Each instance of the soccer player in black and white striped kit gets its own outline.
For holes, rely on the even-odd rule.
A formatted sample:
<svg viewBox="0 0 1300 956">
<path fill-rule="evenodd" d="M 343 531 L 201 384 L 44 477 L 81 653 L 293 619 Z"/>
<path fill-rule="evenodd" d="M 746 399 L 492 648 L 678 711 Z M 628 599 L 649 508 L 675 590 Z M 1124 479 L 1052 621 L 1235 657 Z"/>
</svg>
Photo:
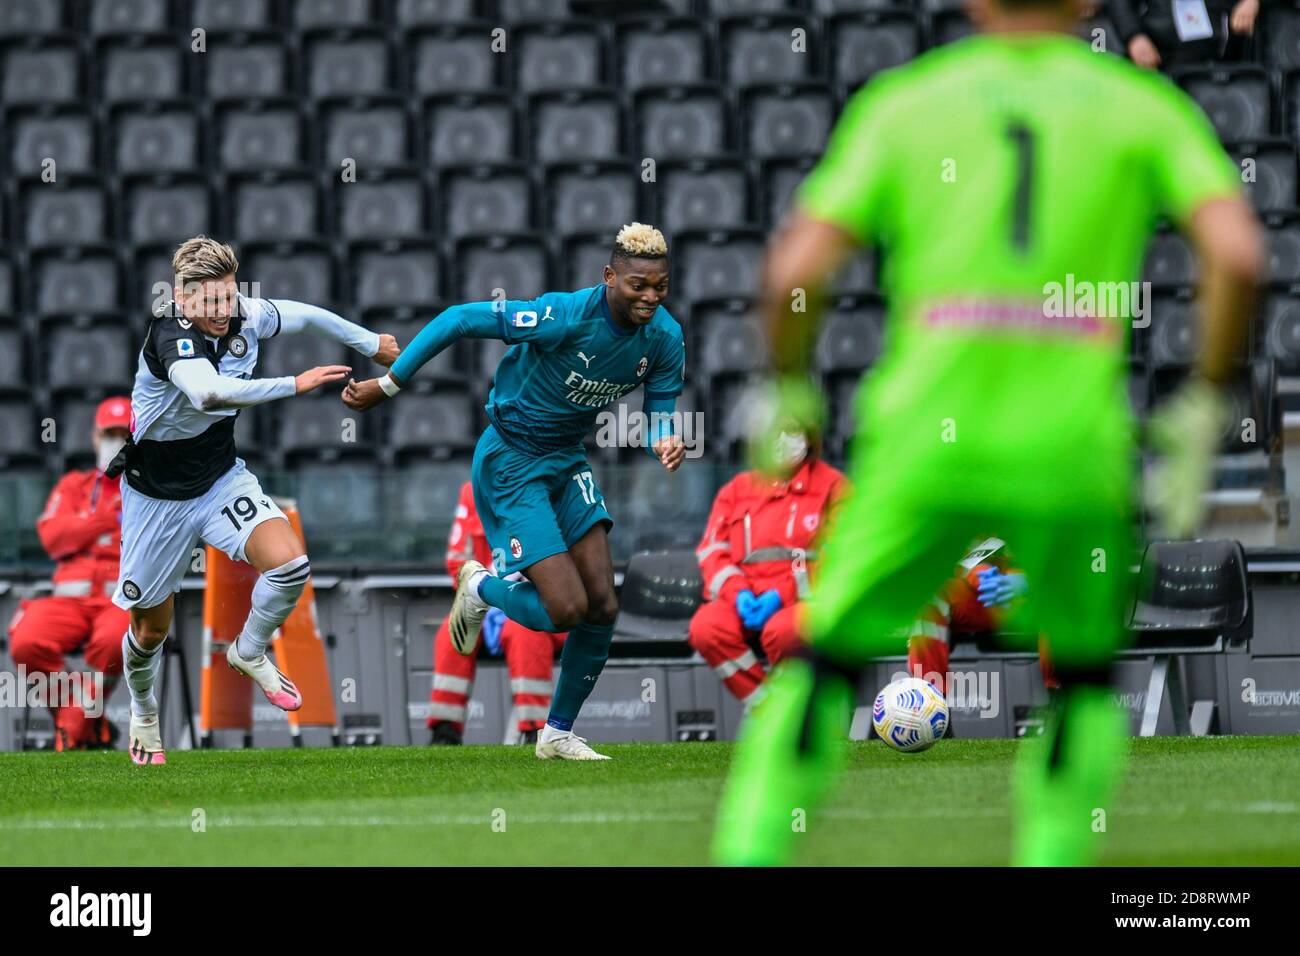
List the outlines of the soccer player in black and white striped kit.
<svg viewBox="0 0 1300 956">
<path fill-rule="evenodd" d="M 235 451 L 234 424 L 240 408 L 303 394 L 347 376 L 348 366 L 323 366 L 283 378 L 253 379 L 261 339 L 306 330 L 344 344 L 388 367 L 400 353 L 394 336 L 375 334 L 326 310 L 299 302 L 245 297 L 234 282 L 238 261 L 231 247 L 201 235 L 181 244 L 173 255 L 174 307 L 152 321 L 139 360 L 132 395 L 132 439 L 113 464 L 124 471 L 120 578 L 112 601 L 131 612 L 130 626 L 123 640 L 124 674 L 131 693 L 130 754 L 136 765 L 165 764 L 154 686 L 173 612 L 174 598 L 199 540 L 259 570 L 247 623 L 226 654 L 229 665 L 254 680 L 272 703 L 289 712 L 303 705 L 297 687 L 268 660 L 265 647 L 296 604 L 311 572 L 303 543 Z"/>
</svg>

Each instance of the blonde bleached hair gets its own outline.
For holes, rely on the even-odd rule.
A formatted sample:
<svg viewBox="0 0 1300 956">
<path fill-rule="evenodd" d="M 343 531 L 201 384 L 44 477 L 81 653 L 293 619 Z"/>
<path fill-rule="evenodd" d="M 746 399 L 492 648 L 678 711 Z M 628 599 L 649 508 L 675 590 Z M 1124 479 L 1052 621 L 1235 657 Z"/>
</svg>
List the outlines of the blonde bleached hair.
<svg viewBox="0 0 1300 956">
<path fill-rule="evenodd" d="M 239 263 L 234 251 L 229 245 L 202 235 L 183 241 L 171 257 L 175 285 L 183 289 L 191 284 L 222 278 L 237 271 Z"/>
<path fill-rule="evenodd" d="M 611 259 L 650 258 L 665 258 L 668 252 L 666 240 L 661 231 L 651 225 L 634 222 L 622 227 L 617 234 Z"/>
</svg>

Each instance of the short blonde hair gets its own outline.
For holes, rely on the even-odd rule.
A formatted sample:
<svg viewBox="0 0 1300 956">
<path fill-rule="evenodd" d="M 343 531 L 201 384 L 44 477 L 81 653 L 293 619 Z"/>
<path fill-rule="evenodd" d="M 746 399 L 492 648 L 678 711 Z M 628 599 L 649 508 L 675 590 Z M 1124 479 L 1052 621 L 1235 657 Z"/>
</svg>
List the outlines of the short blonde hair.
<svg viewBox="0 0 1300 956">
<path fill-rule="evenodd" d="M 667 244 L 662 232 L 653 226 L 637 222 L 622 226 L 616 237 L 614 248 L 615 257 L 638 258 L 658 258 L 667 256 Z"/>
<path fill-rule="evenodd" d="M 175 286 L 183 288 L 190 284 L 218 279 L 237 271 L 239 263 L 234 251 L 229 245 L 202 235 L 183 241 L 171 257 Z"/>
</svg>

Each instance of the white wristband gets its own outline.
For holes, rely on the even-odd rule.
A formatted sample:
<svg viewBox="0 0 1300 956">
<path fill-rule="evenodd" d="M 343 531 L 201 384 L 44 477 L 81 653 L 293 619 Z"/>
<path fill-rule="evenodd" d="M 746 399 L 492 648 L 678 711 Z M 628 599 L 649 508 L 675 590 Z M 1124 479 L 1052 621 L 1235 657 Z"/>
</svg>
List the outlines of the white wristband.
<svg viewBox="0 0 1300 956">
<path fill-rule="evenodd" d="M 390 375 L 386 374 L 378 380 L 378 384 L 382 391 L 390 398 L 395 396 L 402 389 L 391 379 Z"/>
</svg>

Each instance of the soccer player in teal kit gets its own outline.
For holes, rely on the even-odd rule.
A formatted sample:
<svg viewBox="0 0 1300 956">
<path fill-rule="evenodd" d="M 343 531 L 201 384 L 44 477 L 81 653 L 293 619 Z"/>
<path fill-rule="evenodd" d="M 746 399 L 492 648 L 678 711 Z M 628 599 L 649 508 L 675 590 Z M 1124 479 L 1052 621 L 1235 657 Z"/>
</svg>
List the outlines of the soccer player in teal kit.
<svg viewBox="0 0 1300 956">
<path fill-rule="evenodd" d="M 486 409 L 490 425 L 477 442 L 472 469 L 473 496 L 495 559 L 491 573 L 479 561 L 466 561 L 459 574 L 448 625 L 453 645 L 462 653 L 472 653 L 487 606 L 496 606 L 524 627 L 551 632 L 569 631 L 548 722 L 538 736 L 536 755 L 541 759 L 606 760 L 571 731 L 575 719 L 604 667 L 618 610 L 607 532 L 612 523 L 581 443 L 603 406 L 645 384 L 646 450 L 671 473 L 684 461 L 685 447 L 673 428 L 676 399 L 682 388 L 685 356 L 681 328 L 662 306 L 668 287 L 667 245 L 660 231 L 636 222 L 619 231 L 602 284 L 570 293 L 546 293 L 534 300 L 467 303 L 444 310 L 417 335 L 384 378 L 349 383 L 342 397 L 347 406 L 364 411 L 397 394 L 424 364 L 459 338 L 497 338 L 511 345 L 497 369 Z"/>
</svg>

